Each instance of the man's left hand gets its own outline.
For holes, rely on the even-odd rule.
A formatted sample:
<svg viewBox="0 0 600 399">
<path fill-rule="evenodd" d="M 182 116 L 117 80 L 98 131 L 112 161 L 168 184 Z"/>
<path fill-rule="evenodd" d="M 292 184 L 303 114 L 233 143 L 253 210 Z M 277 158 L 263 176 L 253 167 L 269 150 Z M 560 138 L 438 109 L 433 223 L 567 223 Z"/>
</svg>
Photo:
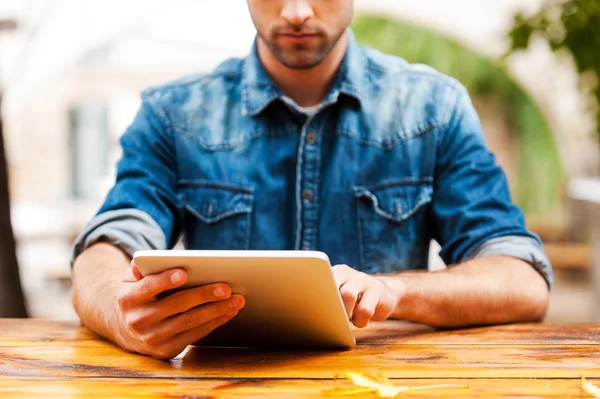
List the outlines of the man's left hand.
<svg viewBox="0 0 600 399">
<path fill-rule="evenodd" d="M 346 265 L 337 265 L 332 268 L 334 277 L 343 300 L 347 315 L 353 324 L 357 327 L 361 328 L 366 327 L 371 320 L 376 321 L 381 321 L 385 320 L 391 316 L 400 300 L 400 293 L 392 289 L 382 280 L 364 273 L 357 271 Z"/>
</svg>

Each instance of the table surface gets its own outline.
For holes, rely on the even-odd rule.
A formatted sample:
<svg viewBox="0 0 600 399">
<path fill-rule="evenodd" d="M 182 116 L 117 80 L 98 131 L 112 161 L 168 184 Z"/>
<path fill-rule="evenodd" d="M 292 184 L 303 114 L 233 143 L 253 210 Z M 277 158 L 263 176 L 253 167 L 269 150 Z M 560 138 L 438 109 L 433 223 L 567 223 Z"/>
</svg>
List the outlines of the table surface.
<svg viewBox="0 0 600 399">
<path fill-rule="evenodd" d="M 359 345 L 351 351 L 285 351 L 246 349 L 211 349 L 192 347 L 170 362 L 127 353 L 104 341 L 75 322 L 0 319 L 0 398 L 11 398 L 36 396 L 102 398 L 124 397 L 207 398 L 283 398 L 329 397 L 326 390 L 353 387 L 348 380 L 333 379 L 340 371 L 351 370 L 387 376 L 395 383 L 412 387 L 435 384 L 453 384 L 468 385 L 466 389 L 454 388 L 418 391 L 401 397 L 495 398 L 500 397 L 541 398 L 590 398 L 581 388 L 582 375 L 600 386 L 600 325 L 569 325 L 523 324 L 444 331 L 398 321 L 375 323 L 366 329 L 354 331 Z M 373 392 L 348 396 L 378 398 Z"/>
</svg>

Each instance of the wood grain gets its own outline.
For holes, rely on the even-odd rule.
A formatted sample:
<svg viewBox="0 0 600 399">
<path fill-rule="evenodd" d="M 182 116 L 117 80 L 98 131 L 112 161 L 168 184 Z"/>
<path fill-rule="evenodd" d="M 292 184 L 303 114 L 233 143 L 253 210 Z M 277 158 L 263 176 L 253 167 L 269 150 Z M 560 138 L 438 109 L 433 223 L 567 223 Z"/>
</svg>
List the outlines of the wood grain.
<svg viewBox="0 0 600 399">
<path fill-rule="evenodd" d="M 36 320 L 0 320 L 0 398 L 30 397 L 40 395 L 47 397 L 168 397 L 172 398 L 263 397 L 320 397 L 322 390 L 348 382 L 333 382 L 335 374 L 348 369 L 405 379 L 405 384 L 422 385 L 449 383 L 467 383 L 471 388 L 466 391 L 435 391 L 414 393 L 410 397 L 552 397 L 556 398 L 581 397 L 580 376 L 600 379 L 600 325 L 565 326 L 536 324 L 523 324 L 444 331 L 400 321 L 376 323 L 365 329 L 356 331 L 358 346 L 351 351 L 287 351 L 190 347 L 185 353 L 169 362 L 124 352 L 76 323 Z"/>
<path fill-rule="evenodd" d="M 439 331 L 429 327 L 404 322 L 388 321 L 373 324 L 368 328 L 355 331 L 357 342 L 364 345 L 374 344 L 378 345 L 385 344 L 422 344 L 433 345 L 437 344 L 452 345 L 505 345 L 509 344 L 520 345 L 530 344 L 537 345 L 579 345 L 600 344 L 600 325 L 583 324 L 579 325 L 517 324 Z"/>
<path fill-rule="evenodd" d="M 193 380 L 147 379 L 81 378 L 73 379 L 27 378 L 2 378 L 0 382 L 0 398 L 9 399 L 37 396 L 47 398 L 115 398 L 120 397 L 143 398 L 179 398 L 183 399 L 202 398 L 336 398 L 325 394 L 324 391 L 339 387 L 350 388 L 351 384 L 346 381 L 291 380 Z M 394 383 L 414 387 L 435 384 L 448 384 L 467 385 L 468 389 L 446 389 L 415 392 L 402 396 L 413 398 L 507 398 L 582 398 L 587 397 L 582 391 L 580 381 L 569 379 L 555 379 L 551 380 L 539 379 L 469 379 L 437 380 L 419 379 L 417 380 L 395 380 Z M 350 398 L 377 398 L 373 393 L 341 397 Z"/>
<path fill-rule="evenodd" d="M 521 377 L 540 378 L 579 378 L 582 374 L 592 377 L 600 377 L 600 348 L 596 345 L 559 346 L 555 345 L 500 345 L 488 346 L 404 345 L 360 346 L 353 350 L 341 352 L 248 350 L 244 349 L 216 349 L 190 348 L 185 355 L 168 362 L 127 353 L 109 345 L 102 347 L 38 346 L 0 347 L 0 375 L 11 376 L 73 376 L 192 378 L 311 378 L 330 379 L 337 373 L 346 369 L 357 369 L 397 378 L 517 378 Z"/>
<path fill-rule="evenodd" d="M 44 345 L 56 345 L 54 344 L 76 346 L 81 345 L 90 346 L 96 345 L 104 346 L 105 344 L 98 336 L 89 330 L 81 326 L 79 322 L 69 321 L 53 321 L 37 319 L 0 319 L 0 346 L 11 346 Z"/>
<path fill-rule="evenodd" d="M 354 333 L 360 345 L 405 344 L 423 344 L 472 345 L 483 344 L 487 345 L 526 344 L 582 345 L 600 344 L 600 325 L 584 324 L 576 325 L 520 324 L 438 331 L 431 327 L 400 321 L 387 321 L 378 323 L 371 323 L 366 329 L 355 329 Z M 36 319 L 21 320 L 17 319 L 0 319 L 0 346 L 56 345 L 83 346 L 97 346 L 104 347 L 108 344 L 90 331 L 80 326 L 78 322 L 66 321 L 48 321 Z"/>
</svg>

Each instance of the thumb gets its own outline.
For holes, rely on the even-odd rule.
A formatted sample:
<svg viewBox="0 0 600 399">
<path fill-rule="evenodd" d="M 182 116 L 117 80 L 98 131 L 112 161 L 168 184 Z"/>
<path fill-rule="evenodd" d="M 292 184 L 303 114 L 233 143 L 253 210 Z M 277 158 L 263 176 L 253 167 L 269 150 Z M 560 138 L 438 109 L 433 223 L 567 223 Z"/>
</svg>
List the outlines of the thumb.
<svg viewBox="0 0 600 399">
<path fill-rule="evenodd" d="M 123 282 L 136 282 L 142 279 L 143 277 L 141 273 L 135 264 L 133 260 L 132 261 L 130 265 L 130 266 L 126 271 L 123 277 Z"/>
</svg>

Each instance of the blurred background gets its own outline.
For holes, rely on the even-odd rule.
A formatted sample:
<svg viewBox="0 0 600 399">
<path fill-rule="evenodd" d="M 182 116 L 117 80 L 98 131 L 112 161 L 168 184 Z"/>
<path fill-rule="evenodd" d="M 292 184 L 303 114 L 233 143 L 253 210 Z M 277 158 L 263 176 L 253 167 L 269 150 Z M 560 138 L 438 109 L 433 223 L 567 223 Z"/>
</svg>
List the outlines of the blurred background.
<svg viewBox="0 0 600 399">
<path fill-rule="evenodd" d="M 247 55 L 255 34 L 244 0 L 145 0 L 143 6 L 135 0 L 0 0 L 0 78 L 4 146 L 9 182 L 12 221 L 20 276 L 29 317 L 76 319 L 70 300 L 70 258 L 72 241 L 96 211 L 114 180 L 115 164 L 120 155 L 118 141 L 139 106 L 139 92 L 148 86 L 172 80 L 187 74 L 209 71 L 226 58 Z M 600 4 L 595 0 L 546 1 L 540 0 L 357 0 L 353 30 L 359 42 L 414 62 L 425 63 L 460 80 L 469 89 L 483 124 L 488 143 L 508 175 L 514 200 L 526 213 L 529 228 L 541 236 L 557 275 L 548 320 L 564 322 L 599 321 L 600 285 L 594 251 L 600 248 L 600 234 L 595 232 L 596 202 L 600 200 L 600 149 L 598 139 L 598 73 L 600 66 Z M 14 275 L 4 271 L 5 292 L 19 284 Z M 433 246 L 431 269 L 444 267 Z M 0 268 L 10 269 L 10 256 L 2 256 Z"/>
</svg>

